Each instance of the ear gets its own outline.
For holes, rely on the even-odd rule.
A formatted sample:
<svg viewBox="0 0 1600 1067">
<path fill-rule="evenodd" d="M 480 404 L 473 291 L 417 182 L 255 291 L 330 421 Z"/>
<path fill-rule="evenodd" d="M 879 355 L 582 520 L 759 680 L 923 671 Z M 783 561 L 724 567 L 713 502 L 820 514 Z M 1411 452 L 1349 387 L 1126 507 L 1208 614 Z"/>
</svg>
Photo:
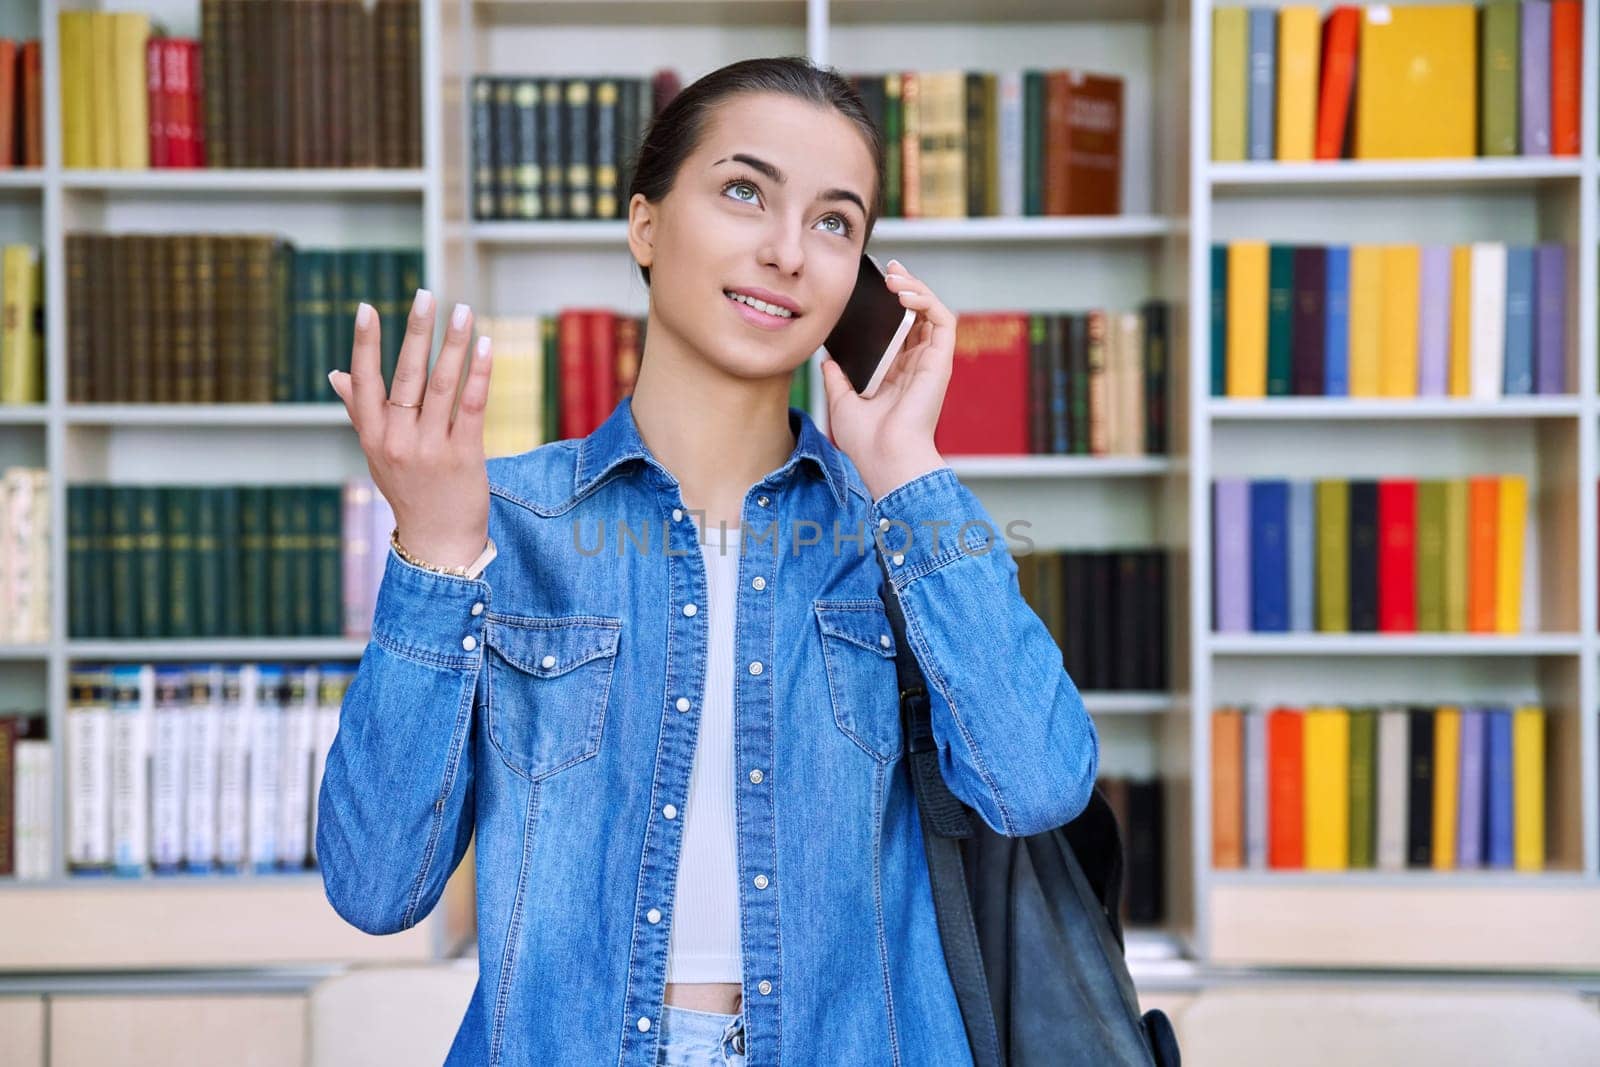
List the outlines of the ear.
<svg viewBox="0 0 1600 1067">
<path fill-rule="evenodd" d="M 647 268 L 652 266 L 653 252 L 653 215 L 654 209 L 642 193 L 636 193 L 630 200 L 628 207 L 628 244 L 631 252 L 639 265 Z"/>
</svg>

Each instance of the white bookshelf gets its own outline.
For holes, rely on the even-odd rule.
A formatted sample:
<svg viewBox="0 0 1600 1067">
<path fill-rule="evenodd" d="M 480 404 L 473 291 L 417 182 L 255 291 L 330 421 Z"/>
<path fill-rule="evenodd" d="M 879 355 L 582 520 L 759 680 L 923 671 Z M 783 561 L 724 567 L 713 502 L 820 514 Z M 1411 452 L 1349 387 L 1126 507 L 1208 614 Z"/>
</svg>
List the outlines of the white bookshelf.
<svg viewBox="0 0 1600 1067">
<path fill-rule="evenodd" d="M 259 482 L 364 477 L 366 465 L 340 406 L 69 406 L 65 398 L 64 234 L 71 230 L 273 230 L 305 244 L 415 243 L 424 249 L 426 281 L 444 306 L 464 299 L 482 316 L 548 314 L 565 305 L 603 303 L 642 316 L 648 296 L 626 251 L 623 222 L 484 222 L 471 219 L 466 88 L 474 74 L 644 75 L 672 66 L 685 81 L 747 55 L 802 54 L 845 71 L 1079 67 L 1122 74 L 1127 81 L 1122 215 L 1110 218 L 883 219 L 874 233 L 874 254 L 904 258 L 953 309 L 1127 307 L 1157 296 L 1173 302 L 1169 457 L 950 457 L 997 519 L 1026 518 L 1039 549 L 1142 545 L 1169 549 L 1171 693 L 1086 693 L 1101 736 L 1103 772 L 1166 777 L 1167 929 L 1135 934 L 1131 943 L 1162 957 L 1178 946 L 1205 963 L 1275 967 L 1510 969 L 1550 973 L 1600 969 L 1599 636 L 1596 625 L 1597 225 L 1596 40 L 1600 0 L 1585 0 L 1583 155 L 1578 159 L 1213 165 L 1209 158 L 1210 7 L 1171 0 L 894 1 L 890 0 L 440 0 L 422 3 L 424 167 L 416 171 L 67 172 L 62 169 L 55 15 L 62 6 L 157 12 L 177 34 L 198 35 L 198 0 L 41 0 L 0 14 L 0 33 L 44 39 L 46 166 L 39 172 L 0 172 L 0 238 L 40 243 L 45 260 L 49 403 L 34 411 L 0 410 L 0 459 L 49 468 L 54 514 L 63 516 L 68 482 L 88 479 Z M 1550 832 L 1556 870 L 1540 875 L 1211 871 L 1209 709 L 1221 702 L 1455 697 L 1539 700 L 1552 708 L 1550 778 L 1564 805 Z M 1575 396 L 1501 401 L 1231 400 L 1209 397 L 1209 245 L 1243 236 L 1292 241 L 1564 239 L 1573 247 L 1572 373 Z M 1209 486 L 1216 475 L 1460 474 L 1502 468 L 1528 474 L 1540 538 L 1538 627 L 1518 635 L 1211 635 Z M 58 787 L 54 879 L 0 887 L 0 906 L 47 933 L 9 958 L 0 948 L 0 970 L 45 967 L 78 914 L 106 940 L 75 943 L 71 966 L 85 970 L 137 966 L 140 954 L 110 932 L 163 906 L 204 929 L 208 917 L 254 915 L 263 934 L 230 946 L 225 962 L 175 932 L 174 950 L 144 962 L 158 967 L 249 966 L 442 955 L 456 948 L 441 907 L 406 941 L 336 931 L 317 876 L 173 881 L 67 878 L 62 858 L 65 805 Z M 0 651 L 0 684 L 48 705 L 60 784 L 68 670 L 77 658 L 359 657 L 363 642 L 342 640 L 94 641 L 66 638 L 65 524 L 56 523 L 52 641 Z M 279 936 L 286 924 L 318 932 L 327 950 Z M 822 384 L 813 362 L 811 388 L 820 423 Z"/>
</svg>

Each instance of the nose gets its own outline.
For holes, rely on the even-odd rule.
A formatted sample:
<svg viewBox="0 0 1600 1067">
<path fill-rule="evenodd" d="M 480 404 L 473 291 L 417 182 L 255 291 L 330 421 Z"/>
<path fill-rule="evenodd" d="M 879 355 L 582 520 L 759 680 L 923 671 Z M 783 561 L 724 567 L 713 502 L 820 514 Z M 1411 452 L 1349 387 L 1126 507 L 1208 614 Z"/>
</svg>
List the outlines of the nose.
<svg viewBox="0 0 1600 1067">
<path fill-rule="evenodd" d="M 760 251 L 760 257 L 763 265 L 771 265 L 786 274 L 797 275 L 803 266 L 804 258 L 803 243 L 797 230 L 787 222 L 779 222 L 769 233 L 767 241 Z"/>
</svg>

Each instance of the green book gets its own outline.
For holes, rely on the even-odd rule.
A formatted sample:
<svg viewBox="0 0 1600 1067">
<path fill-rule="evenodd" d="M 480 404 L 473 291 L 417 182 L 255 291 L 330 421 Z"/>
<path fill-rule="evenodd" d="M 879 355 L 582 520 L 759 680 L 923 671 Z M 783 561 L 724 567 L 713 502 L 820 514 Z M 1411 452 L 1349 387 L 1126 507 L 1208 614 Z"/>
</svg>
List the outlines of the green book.
<svg viewBox="0 0 1600 1067">
<path fill-rule="evenodd" d="M 222 557 L 218 543 L 220 495 L 218 486 L 199 486 L 192 489 L 195 499 L 195 518 L 193 539 L 196 564 L 195 596 L 196 634 L 203 637 L 225 636 L 221 618 L 221 609 L 225 592 L 221 569 Z"/>
<path fill-rule="evenodd" d="M 408 296 L 403 293 L 400 275 L 400 262 L 396 251 L 384 249 L 372 249 L 353 257 L 359 271 L 362 264 L 370 273 L 360 282 L 368 287 L 355 295 L 358 300 L 364 299 L 374 305 L 379 315 L 381 334 L 380 348 L 382 373 L 386 388 L 391 386 L 415 290 Z M 351 328 L 353 335 L 354 324 L 352 308 Z"/>
<path fill-rule="evenodd" d="M 195 548 L 195 532 L 198 519 L 195 498 L 197 487 L 173 486 L 164 493 L 164 507 L 167 547 L 166 634 L 172 638 L 198 637 L 197 614 L 198 559 Z"/>
<path fill-rule="evenodd" d="M 70 485 L 66 487 L 67 515 L 68 633 L 71 637 L 96 636 L 91 626 L 92 600 L 92 585 L 89 570 L 92 547 L 92 524 L 93 516 L 88 504 L 90 487 Z"/>
<path fill-rule="evenodd" d="M 1479 154 L 1486 156 L 1515 156 L 1520 154 L 1518 113 L 1519 105 L 1520 4 L 1515 0 L 1492 0 L 1480 9 L 1479 98 Z"/>
<path fill-rule="evenodd" d="M 1045 74 L 1042 70 L 1030 69 L 1023 72 L 1023 208 L 1023 216 L 1039 216 L 1043 214 L 1044 147 L 1046 115 L 1045 100 Z"/>
<path fill-rule="evenodd" d="M 343 490 L 341 486 L 313 486 L 312 514 L 314 547 L 314 584 L 316 607 L 313 633 L 325 636 L 342 636 L 344 632 L 342 547 L 343 539 Z"/>
<path fill-rule="evenodd" d="M 166 533 L 164 527 L 164 488 L 157 485 L 134 485 L 135 578 L 138 589 L 139 614 L 138 619 L 139 637 L 156 638 L 168 636 L 166 602 L 166 576 L 167 572 Z"/>
<path fill-rule="evenodd" d="M 295 590 L 292 582 L 290 552 L 290 494 L 296 487 L 281 485 L 264 486 L 266 600 L 268 604 L 266 614 L 266 636 L 291 636 L 294 632 L 294 604 Z"/>
<path fill-rule="evenodd" d="M 559 316 L 552 314 L 541 316 L 540 323 L 543 357 L 543 412 L 544 424 L 543 443 L 560 439 Z M 643 352 L 643 333 L 641 332 L 641 357 Z"/>
<path fill-rule="evenodd" d="M 901 141 L 903 104 L 900 90 L 901 82 L 899 74 L 887 74 L 883 76 L 884 91 L 883 129 L 885 140 L 885 199 L 883 217 L 898 217 L 902 214 L 901 200 L 903 170 Z"/>
<path fill-rule="evenodd" d="M 1370 868 L 1376 866 L 1376 820 L 1375 785 L 1377 730 L 1377 708 L 1364 706 L 1349 709 L 1349 774 L 1348 791 L 1349 813 L 1349 867 L 1354 868 Z"/>
<path fill-rule="evenodd" d="M 1246 157 L 1248 16 L 1247 7 L 1215 7 L 1212 12 L 1212 160 L 1222 162 L 1244 161 Z"/>
<path fill-rule="evenodd" d="M 240 486 L 238 490 L 238 524 L 240 595 L 241 612 L 236 636 L 259 637 L 268 635 L 268 509 L 267 486 Z"/>
<path fill-rule="evenodd" d="M 1445 631 L 1444 564 L 1445 486 L 1442 480 L 1419 480 L 1417 488 L 1416 594 L 1417 628 L 1419 632 L 1436 633 Z"/>
<path fill-rule="evenodd" d="M 285 563 L 288 577 L 289 633 L 294 636 L 312 636 L 318 634 L 315 625 L 317 607 L 315 562 L 316 550 L 313 537 L 311 496 L 315 486 L 285 486 L 281 495 L 285 503 L 286 532 L 284 542 Z"/>
<path fill-rule="evenodd" d="M 1226 244 L 1213 244 L 1211 248 L 1210 265 L 1210 303 L 1211 307 L 1210 328 L 1210 395 L 1217 397 L 1226 397 L 1227 309 L 1228 251 Z"/>
<path fill-rule="evenodd" d="M 230 484 L 214 488 L 217 501 L 216 506 L 218 569 L 221 592 L 218 611 L 218 635 L 233 636 L 243 633 L 241 602 L 243 598 L 240 581 L 239 490 Z"/>
<path fill-rule="evenodd" d="M 93 586 L 90 620 L 91 627 L 84 636 L 104 637 L 112 635 L 114 606 L 112 572 L 111 511 L 112 487 L 104 484 L 89 486 L 89 505 L 91 512 L 91 550 L 89 570 Z"/>
<path fill-rule="evenodd" d="M 1268 358 L 1266 392 L 1268 396 L 1286 396 L 1291 394 L 1294 275 L 1293 270 L 1294 246 L 1273 244 L 1269 250 L 1268 341 Z"/>
<path fill-rule="evenodd" d="M 1348 481 L 1340 479 L 1325 479 L 1316 481 L 1317 546 L 1317 629 L 1322 632 L 1343 633 L 1349 630 L 1349 504 Z"/>
<path fill-rule="evenodd" d="M 136 567 L 136 515 L 138 486 L 130 485 L 113 485 L 107 487 L 109 494 L 109 556 L 111 563 L 111 636 L 124 639 L 140 637 L 139 594 Z"/>
<path fill-rule="evenodd" d="M 1468 483 L 1466 479 L 1452 479 L 1445 482 L 1444 497 L 1443 570 L 1444 628 L 1446 632 L 1465 632 L 1467 628 L 1468 554 Z"/>
</svg>

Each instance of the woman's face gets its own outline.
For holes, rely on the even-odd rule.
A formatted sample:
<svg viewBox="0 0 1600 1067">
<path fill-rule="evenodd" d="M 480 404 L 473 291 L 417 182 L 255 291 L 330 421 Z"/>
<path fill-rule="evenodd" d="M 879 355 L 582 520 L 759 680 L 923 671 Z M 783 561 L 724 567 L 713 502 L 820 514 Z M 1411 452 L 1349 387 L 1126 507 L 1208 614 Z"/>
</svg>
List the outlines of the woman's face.
<svg viewBox="0 0 1600 1067">
<path fill-rule="evenodd" d="M 757 378 L 789 373 L 819 347 L 842 312 L 857 277 L 866 221 L 877 177 L 868 145 L 853 123 L 835 111 L 781 94 L 746 94 L 726 100 L 709 119 L 699 148 L 687 157 L 667 198 L 652 207 L 638 194 L 630 206 L 630 244 L 638 261 L 651 268 L 651 312 L 689 350 L 737 376 Z M 727 289 L 768 290 L 790 301 L 800 312 L 780 324 L 751 318 L 751 309 L 725 296 Z"/>
</svg>

